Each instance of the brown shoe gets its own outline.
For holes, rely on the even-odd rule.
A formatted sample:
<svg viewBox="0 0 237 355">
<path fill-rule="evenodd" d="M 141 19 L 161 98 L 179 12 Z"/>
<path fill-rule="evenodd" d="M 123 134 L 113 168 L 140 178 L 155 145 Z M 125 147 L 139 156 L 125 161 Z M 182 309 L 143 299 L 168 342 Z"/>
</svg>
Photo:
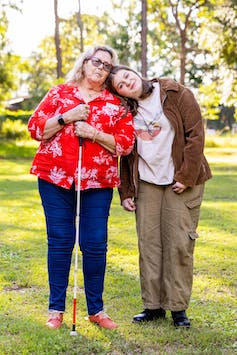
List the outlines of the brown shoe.
<svg viewBox="0 0 237 355">
<path fill-rule="evenodd" d="M 90 322 L 95 323 L 101 327 L 103 328 L 110 329 L 114 329 L 118 327 L 118 325 L 114 322 L 113 322 L 111 318 L 109 318 L 107 314 L 106 314 L 102 311 L 94 315 L 90 315 L 89 318 Z"/>
<path fill-rule="evenodd" d="M 63 319 L 63 313 L 61 313 L 57 311 L 54 311 L 49 313 L 49 317 L 46 323 L 46 326 L 52 329 L 57 329 L 61 327 Z"/>
</svg>

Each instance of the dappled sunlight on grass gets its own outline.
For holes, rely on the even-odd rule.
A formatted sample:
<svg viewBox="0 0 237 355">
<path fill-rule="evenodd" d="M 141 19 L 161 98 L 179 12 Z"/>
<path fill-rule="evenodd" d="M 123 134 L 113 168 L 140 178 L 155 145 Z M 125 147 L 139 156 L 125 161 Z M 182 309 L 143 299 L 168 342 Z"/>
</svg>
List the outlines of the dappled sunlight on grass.
<svg viewBox="0 0 237 355">
<path fill-rule="evenodd" d="M 111 270 L 119 270 L 119 272 L 124 272 L 128 275 L 132 276 L 137 277 L 139 272 L 138 267 L 138 255 L 128 256 L 128 254 L 126 255 L 121 256 L 119 251 L 117 251 L 117 255 L 115 251 L 113 256 L 111 252 L 108 253 L 108 264 L 109 264 L 113 265 Z"/>
<path fill-rule="evenodd" d="M 194 277 L 193 292 L 188 313 L 193 327 L 188 331 L 177 330 L 173 326 L 169 310 L 166 320 L 153 322 L 139 326 L 131 323 L 133 315 L 142 310 L 138 262 L 138 252 L 134 213 L 125 212 L 120 205 L 118 194 L 115 189 L 109 221 L 109 234 L 107 266 L 104 295 L 105 311 L 119 324 L 119 328 L 112 332 L 99 328 L 84 319 L 87 314 L 81 265 L 81 255 L 79 254 L 78 289 L 77 337 L 70 337 L 72 318 L 73 280 L 73 266 L 70 272 L 66 313 L 63 327 L 54 333 L 44 327 L 47 316 L 48 292 L 47 269 L 46 262 L 47 246 L 44 216 L 37 188 L 36 178 L 28 173 L 32 160 L 23 159 L 13 160 L 5 159 L 1 161 L 0 192 L 1 203 L 0 246 L 0 331 L 1 335 L 0 354 L 68 354 L 72 355 L 85 354 L 117 355 L 126 354 L 216 354 L 234 354 L 236 337 L 235 333 L 236 287 L 236 281 L 237 189 L 237 148 L 225 146 L 227 139 L 217 142 L 220 148 L 206 148 L 207 156 L 211 164 L 214 178 L 207 182 L 198 231 L 200 237 L 196 243 L 194 258 Z M 12 145 L 9 154 L 14 154 Z M 28 156 L 25 145 L 24 154 Z M 74 253 L 71 264 L 74 265 Z M 19 150 L 22 145 L 17 143 Z"/>
</svg>

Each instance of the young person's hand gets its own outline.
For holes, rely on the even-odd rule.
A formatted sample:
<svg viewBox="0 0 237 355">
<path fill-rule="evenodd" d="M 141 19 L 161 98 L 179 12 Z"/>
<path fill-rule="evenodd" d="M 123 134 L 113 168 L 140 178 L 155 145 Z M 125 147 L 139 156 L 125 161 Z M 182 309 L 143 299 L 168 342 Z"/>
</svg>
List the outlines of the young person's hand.
<svg viewBox="0 0 237 355">
<path fill-rule="evenodd" d="M 176 193 L 180 194 L 181 193 L 186 189 L 187 189 L 187 186 L 184 185 L 179 182 L 175 182 L 172 186 L 172 190 Z"/>
<path fill-rule="evenodd" d="M 124 209 L 131 212 L 136 210 L 136 206 L 133 200 L 131 199 L 133 198 L 128 198 L 122 201 L 122 205 Z"/>
</svg>

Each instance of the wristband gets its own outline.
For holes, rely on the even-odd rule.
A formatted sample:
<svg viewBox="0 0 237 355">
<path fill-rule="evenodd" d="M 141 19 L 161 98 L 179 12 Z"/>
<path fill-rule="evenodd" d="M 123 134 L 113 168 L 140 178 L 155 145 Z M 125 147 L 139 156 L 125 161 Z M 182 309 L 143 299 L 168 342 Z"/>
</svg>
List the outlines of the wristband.
<svg viewBox="0 0 237 355">
<path fill-rule="evenodd" d="M 60 114 L 57 118 L 58 123 L 62 126 L 66 124 L 63 117 L 63 114 Z"/>
</svg>

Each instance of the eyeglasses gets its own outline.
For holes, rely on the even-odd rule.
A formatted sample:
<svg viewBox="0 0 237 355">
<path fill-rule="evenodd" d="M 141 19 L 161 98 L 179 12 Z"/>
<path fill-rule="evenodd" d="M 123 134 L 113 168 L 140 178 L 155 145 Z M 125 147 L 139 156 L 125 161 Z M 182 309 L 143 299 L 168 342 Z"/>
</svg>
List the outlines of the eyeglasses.
<svg viewBox="0 0 237 355">
<path fill-rule="evenodd" d="M 106 62 L 102 62 L 99 58 L 95 57 L 90 57 L 92 58 L 88 58 L 89 61 L 90 59 L 93 66 L 98 68 L 99 67 L 102 65 L 104 70 L 107 72 L 110 72 L 113 66 L 113 65 Z"/>
</svg>

